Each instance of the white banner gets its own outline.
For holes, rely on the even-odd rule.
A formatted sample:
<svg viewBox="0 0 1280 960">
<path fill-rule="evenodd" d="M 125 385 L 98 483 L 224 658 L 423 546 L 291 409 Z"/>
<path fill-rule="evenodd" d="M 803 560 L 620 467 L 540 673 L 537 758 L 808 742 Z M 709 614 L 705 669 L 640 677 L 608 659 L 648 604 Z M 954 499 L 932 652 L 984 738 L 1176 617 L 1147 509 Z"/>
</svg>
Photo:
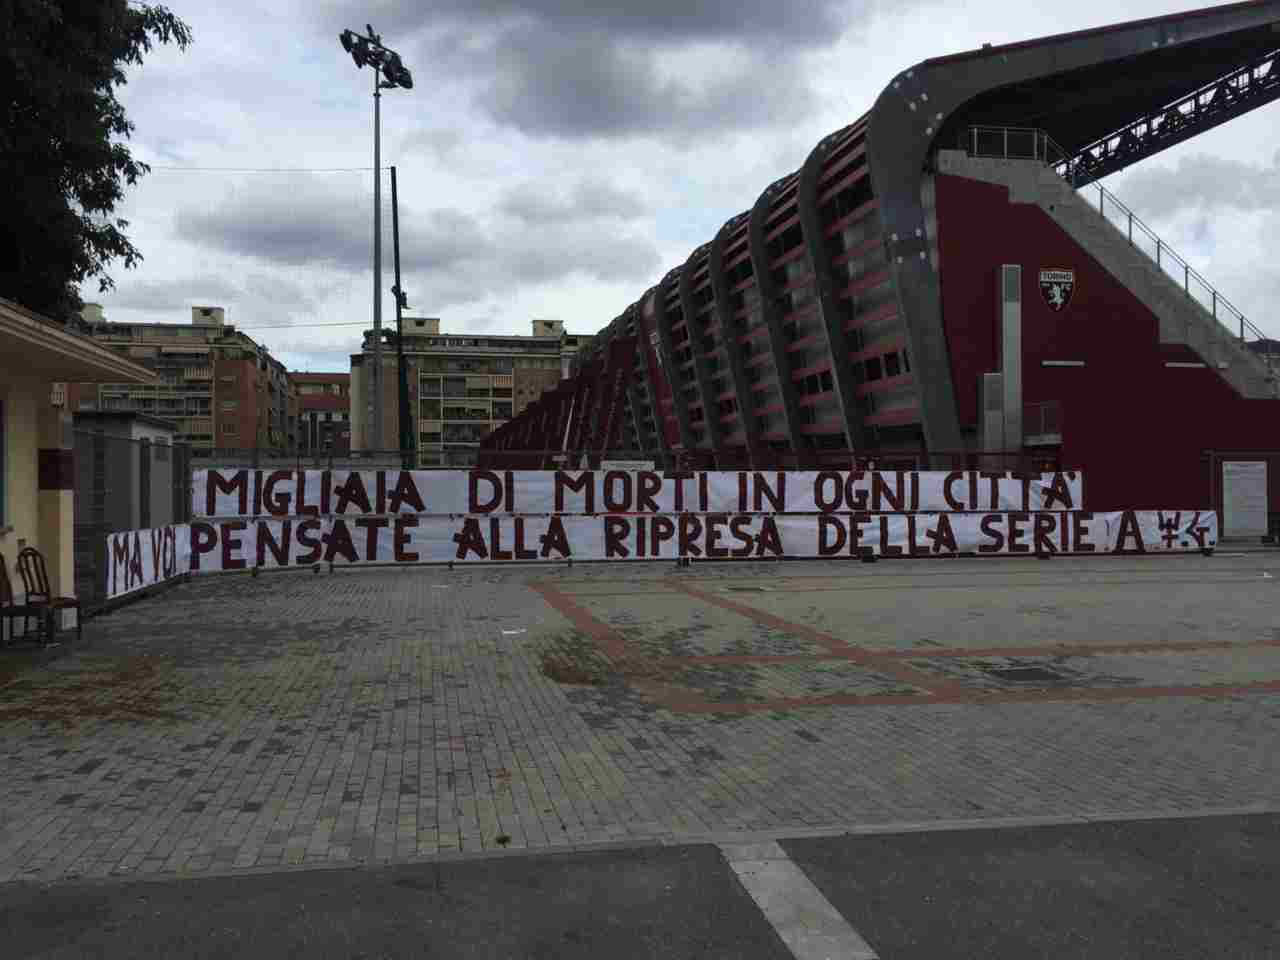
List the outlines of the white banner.
<svg viewBox="0 0 1280 960">
<path fill-rule="evenodd" d="M 106 598 L 112 599 L 190 572 L 191 568 L 191 538 L 189 525 L 184 524 L 108 534 L 106 548 Z"/>
<path fill-rule="evenodd" d="M 868 552 L 876 556 L 1000 555 L 1187 552 L 1211 549 L 1217 544 L 1217 514 L 1211 511 L 1130 511 L 1111 513 L 1031 512 L 878 514 L 841 512 L 822 515 L 696 514 L 646 516 L 384 516 L 225 520 L 191 523 L 189 549 L 191 572 L 299 566 L 323 562 L 342 564 L 384 563 L 676 559 L 730 559 L 856 557 Z"/>
<path fill-rule="evenodd" d="M 1077 471 L 1020 475 L 1007 472 L 821 471 L 756 471 L 669 473 L 646 471 L 415 471 L 375 470 L 355 471 L 196 470 L 193 477 L 193 517 L 293 517 L 486 514 L 537 515 L 732 513 L 802 514 L 854 511 L 887 512 L 1080 510 L 1083 506 L 1083 478 Z"/>
</svg>

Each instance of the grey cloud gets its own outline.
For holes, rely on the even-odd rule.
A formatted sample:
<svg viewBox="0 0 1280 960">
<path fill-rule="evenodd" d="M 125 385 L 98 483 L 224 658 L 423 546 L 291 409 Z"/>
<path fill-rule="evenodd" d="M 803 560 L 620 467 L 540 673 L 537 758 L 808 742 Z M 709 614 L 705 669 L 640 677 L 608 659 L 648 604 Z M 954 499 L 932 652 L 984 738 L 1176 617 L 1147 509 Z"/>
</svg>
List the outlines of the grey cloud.
<svg viewBox="0 0 1280 960">
<path fill-rule="evenodd" d="M 600 219 L 629 219 L 643 215 L 649 209 L 637 196 L 598 180 L 578 182 L 567 196 L 553 184 L 541 183 L 529 183 L 510 189 L 503 197 L 499 204 L 500 211 L 528 224 L 564 223 Z"/>
<path fill-rule="evenodd" d="M 651 50 L 625 45 L 607 34 L 561 33 L 541 25 L 508 29 L 498 37 L 491 68 L 480 84 L 479 103 L 496 121 L 528 135 L 569 138 L 700 133 L 706 135 L 729 130 L 751 129 L 808 114 L 817 102 L 797 66 L 782 53 L 770 58 L 752 54 L 727 76 L 707 80 L 662 78 Z"/>
<path fill-rule="evenodd" d="M 1143 217 L 1168 217 L 1184 210 L 1225 207 L 1246 211 L 1266 210 L 1280 207 L 1280 152 L 1276 152 L 1269 165 L 1254 165 L 1227 158 L 1199 154 L 1184 157 L 1172 168 L 1134 169 L 1114 189 L 1122 200 Z"/>
<path fill-rule="evenodd" d="M 637 211 L 640 201 L 606 184 L 589 181 L 579 184 L 545 222 L 515 230 L 484 223 L 471 214 L 449 209 L 401 210 L 401 245 L 404 286 L 413 301 L 430 304 L 433 309 L 509 296 L 524 285 L 546 284 L 576 274 L 604 281 L 646 279 L 659 267 L 656 249 L 648 239 L 619 232 L 615 225 L 601 227 L 600 218 L 616 209 Z M 287 306 L 283 313 L 305 310 L 370 268 L 371 230 L 365 203 L 336 202 L 330 188 L 310 178 L 291 178 L 286 190 L 273 181 L 255 182 L 231 192 L 219 203 L 197 209 L 179 209 L 174 220 L 179 238 L 200 248 L 271 266 L 272 274 L 248 273 L 245 289 L 224 289 L 224 299 L 235 300 L 242 296 L 260 313 L 263 305 Z M 314 277 L 329 277 L 325 286 L 307 287 L 279 278 L 280 269 L 309 270 Z M 390 242 L 383 258 L 390 287 Z M 344 275 L 340 281 L 332 279 L 333 270 Z"/>
<path fill-rule="evenodd" d="M 235 191 L 213 209 L 177 211 L 174 227 L 179 238 L 202 247 L 291 267 L 333 268 L 346 271 L 360 271 L 370 265 L 371 220 L 366 203 L 357 202 L 310 178 L 293 178 L 285 185 L 268 181 L 253 182 L 247 189 Z M 401 216 L 401 244 L 406 268 L 440 269 L 486 253 L 487 244 L 475 219 L 457 210 L 439 209 L 415 217 Z"/>
<path fill-rule="evenodd" d="M 474 91 L 477 105 L 498 123 L 534 137 L 566 138 L 656 136 L 683 142 L 695 131 L 704 138 L 726 131 L 750 130 L 800 119 L 818 106 L 798 62 L 804 53 L 831 45 L 841 34 L 868 21 L 874 5 L 827 0 L 716 2 L 609 0 L 584 4 L 579 0 L 443 0 L 426 7 L 403 2 L 380 9 L 376 26 L 387 40 L 402 36 L 402 51 L 442 81 L 463 78 Z M 699 45 L 734 52 L 740 62 L 727 76 L 703 77 L 694 69 L 676 79 L 663 78 L 658 66 L 662 55 L 687 51 Z M 363 23 L 363 8 L 342 4 L 325 22 Z"/>
<path fill-rule="evenodd" d="M 541 242 L 524 243 L 511 250 L 508 257 L 509 267 L 516 276 L 528 283 L 546 283 L 575 272 L 606 282 L 614 282 L 646 278 L 654 275 L 662 264 L 653 243 L 635 237 L 600 235 L 585 231 L 573 236 L 560 236 L 554 245 Z"/>
<path fill-rule="evenodd" d="M 251 272 L 239 284 L 220 276 L 196 276 L 164 282 L 131 282 L 129 277 L 122 278 L 116 291 L 102 299 L 109 320 L 113 309 L 126 309 L 168 314 L 171 322 L 185 322 L 189 318 L 188 307 L 196 305 L 217 305 L 229 307 L 230 323 L 246 322 L 246 317 L 283 324 L 301 314 L 313 314 L 321 304 L 341 288 L 333 282 L 301 283 L 275 273 Z"/>
<path fill-rule="evenodd" d="M 455 269 L 406 275 L 405 287 L 415 308 L 435 312 L 449 308 L 505 300 L 523 288 L 554 285 L 576 275 L 600 282 L 641 285 L 652 281 L 662 265 L 655 245 L 647 238 L 582 225 L 572 226 L 558 225 L 545 228 L 503 233 L 491 257 L 458 265 Z"/>
<path fill-rule="evenodd" d="M 459 131 L 450 129 L 430 128 L 413 132 L 400 142 L 399 153 L 406 154 L 424 149 L 440 161 L 446 161 L 452 159 L 458 149 L 463 143 L 463 136 Z"/>
<path fill-rule="evenodd" d="M 217 276 L 199 276 L 157 283 L 133 283 L 127 275 L 118 280 L 116 289 L 109 295 L 99 298 L 87 295 L 90 288 L 86 287 L 86 299 L 91 302 L 101 298 L 108 320 L 113 307 L 151 311 L 171 311 L 178 315 L 184 313 L 189 305 L 197 305 L 209 302 L 218 303 L 235 300 L 241 295 L 241 289 L 224 278 Z M 189 318 L 177 316 L 179 322 Z"/>
<path fill-rule="evenodd" d="M 593 0 L 438 0 L 429 5 L 407 2 L 385 5 L 374 14 L 367 14 L 368 4 L 352 2 L 332 4 L 322 20 L 327 30 L 340 24 L 360 31 L 368 18 L 376 16 L 375 27 L 389 44 L 393 35 L 408 33 L 442 22 L 467 30 L 525 22 L 541 23 L 561 33 L 603 32 L 656 45 L 667 45 L 726 40 L 770 46 L 817 43 L 847 27 L 849 5 L 838 0 L 742 0 L 735 2 L 720 0 Z"/>
</svg>

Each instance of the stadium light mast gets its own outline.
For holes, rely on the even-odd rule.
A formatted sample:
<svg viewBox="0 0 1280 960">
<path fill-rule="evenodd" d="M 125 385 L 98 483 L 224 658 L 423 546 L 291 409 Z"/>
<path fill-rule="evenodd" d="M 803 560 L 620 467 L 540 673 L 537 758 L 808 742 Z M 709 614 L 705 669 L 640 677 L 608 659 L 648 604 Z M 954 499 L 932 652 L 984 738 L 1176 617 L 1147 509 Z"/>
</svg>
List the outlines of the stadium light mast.
<svg viewBox="0 0 1280 960">
<path fill-rule="evenodd" d="M 383 447 L 382 384 L 381 272 L 380 110 L 381 88 L 412 88 L 411 73 L 402 63 L 397 53 L 382 45 L 380 35 L 376 34 L 370 24 L 366 24 L 367 36 L 360 35 L 351 30 L 344 30 L 339 36 L 343 49 L 350 54 L 357 67 L 372 66 L 374 78 L 374 154 L 375 176 L 374 195 L 373 314 L 374 318 L 373 437 L 373 448 L 381 453 Z"/>
</svg>

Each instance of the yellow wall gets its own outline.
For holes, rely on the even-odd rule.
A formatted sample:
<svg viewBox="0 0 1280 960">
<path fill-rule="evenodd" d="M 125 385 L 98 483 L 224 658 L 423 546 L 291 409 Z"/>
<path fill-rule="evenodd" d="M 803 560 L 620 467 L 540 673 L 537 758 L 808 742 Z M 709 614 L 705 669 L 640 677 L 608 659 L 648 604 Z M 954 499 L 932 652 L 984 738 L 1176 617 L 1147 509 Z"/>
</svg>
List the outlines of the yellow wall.
<svg viewBox="0 0 1280 960">
<path fill-rule="evenodd" d="M 0 382 L 0 397 L 4 408 L 5 476 L 4 493 L 6 500 L 3 525 L 0 529 L 0 552 L 4 557 L 15 593 L 21 602 L 23 589 L 16 567 L 17 554 L 22 545 L 42 549 L 39 540 L 38 477 L 37 471 L 39 440 L 38 402 L 43 396 L 46 406 L 49 387 L 47 381 L 21 378 L 7 372 Z"/>
</svg>

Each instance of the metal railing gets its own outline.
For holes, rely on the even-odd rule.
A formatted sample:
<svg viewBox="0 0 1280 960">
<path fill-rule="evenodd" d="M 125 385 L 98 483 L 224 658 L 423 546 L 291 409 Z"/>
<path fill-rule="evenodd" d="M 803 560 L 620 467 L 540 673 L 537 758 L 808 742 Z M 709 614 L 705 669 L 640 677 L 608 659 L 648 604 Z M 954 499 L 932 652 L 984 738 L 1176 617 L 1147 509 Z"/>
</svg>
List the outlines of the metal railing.
<svg viewBox="0 0 1280 960">
<path fill-rule="evenodd" d="M 1237 308 L 1109 190 L 1096 181 L 1078 188 L 1077 161 L 1046 132 L 1036 128 L 975 126 L 968 129 L 963 148 L 972 156 L 1038 160 L 1052 166 L 1059 175 L 1079 191 L 1090 189 L 1097 192 L 1097 208 L 1100 215 L 1124 235 L 1133 246 L 1141 250 L 1173 281 L 1180 284 L 1189 298 L 1194 300 L 1243 345 L 1249 339 L 1262 340 L 1269 339 Z"/>
<path fill-rule="evenodd" d="M 600 470 L 605 462 L 615 461 L 652 463 L 656 471 L 690 470 L 695 471 L 735 470 L 907 470 L 930 471 L 989 470 L 1036 472 L 1079 468 L 1064 465 L 1057 453 L 1027 451 L 995 452 L 832 450 L 783 451 L 766 449 L 725 448 L 696 448 L 681 450 L 514 450 L 484 449 L 480 451 L 477 466 L 482 469 L 527 469 Z"/>
<path fill-rule="evenodd" d="M 599 469 L 607 462 L 651 463 L 657 471 L 769 469 L 800 470 L 902 469 L 909 470 L 1032 470 L 1045 461 L 1044 454 L 1012 452 L 990 453 L 899 451 L 807 450 L 797 451 L 747 448 L 637 450 L 487 449 L 480 445 L 466 448 L 422 448 L 403 456 L 400 451 L 302 452 L 226 448 L 216 449 L 190 459 L 190 469 L 221 468 L 246 468 L 266 471 L 310 469 L 333 470 L 358 469 L 561 469 L 570 470 Z M 1056 423 L 1055 414 L 1047 411 L 1042 418 L 1045 424 Z M 1024 433 L 1035 433 L 1029 420 L 1024 421 Z"/>
<path fill-rule="evenodd" d="M 1043 130 L 1038 128 L 983 126 L 974 126 L 969 128 L 962 147 L 972 156 L 1012 159 L 1033 159 L 1056 165 L 1068 161 L 1070 155 Z"/>
<path fill-rule="evenodd" d="M 1243 344 L 1250 339 L 1259 340 L 1268 338 L 1235 306 L 1111 192 L 1096 181 L 1080 189 L 1096 191 L 1098 213 L 1126 237 L 1130 244 L 1144 252 L 1168 278 L 1182 286 L 1187 296 L 1194 300 L 1233 336 Z"/>
<path fill-rule="evenodd" d="M 195 468 L 228 467 L 263 469 L 357 469 L 402 468 L 405 463 L 415 467 L 416 452 L 395 450 L 374 451 L 320 450 L 286 450 L 266 448 L 216 448 L 200 452 L 191 459 Z"/>
</svg>

